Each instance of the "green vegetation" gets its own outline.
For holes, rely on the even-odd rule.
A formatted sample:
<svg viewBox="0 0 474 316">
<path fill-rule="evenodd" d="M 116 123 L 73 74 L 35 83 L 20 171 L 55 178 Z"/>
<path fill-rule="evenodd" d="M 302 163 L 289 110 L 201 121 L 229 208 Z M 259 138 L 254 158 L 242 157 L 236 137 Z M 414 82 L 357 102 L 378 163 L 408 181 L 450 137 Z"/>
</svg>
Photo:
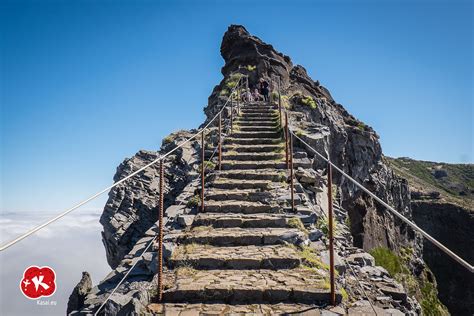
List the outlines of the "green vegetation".
<svg viewBox="0 0 474 316">
<path fill-rule="evenodd" d="M 384 157 L 384 159 L 396 174 L 407 179 L 411 187 L 418 191 L 428 192 L 429 191 L 436 191 L 441 193 L 440 197 L 448 202 L 463 206 L 473 211 L 474 199 L 474 164 L 455 164 L 439 163 L 427 161 L 420 161 L 407 158 L 396 158 Z M 435 177 L 435 175 L 442 173 L 443 171 L 445 175 Z"/>
<path fill-rule="evenodd" d="M 285 172 L 279 172 L 278 176 L 279 178 L 279 182 L 286 182 L 287 176 Z"/>
<path fill-rule="evenodd" d="M 306 233 L 307 233 L 307 231 L 302 222 L 300 218 L 295 217 L 290 219 L 289 219 L 287 223 L 289 227 L 298 229 Z"/>
<path fill-rule="evenodd" d="M 230 94 L 229 90 L 224 88 L 224 89 L 221 90 L 219 94 L 219 95 L 225 97 L 223 96 L 228 96 Z"/>
<path fill-rule="evenodd" d="M 329 266 L 323 263 L 317 255 L 316 256 L 315 250 L 308 246 L 303 246 L 301 249 L 297 248 L 298 253 L 302 259 L 303 263 L 303 267 L 310 268 L 315 268 L 320 269 L 329 270 Z"/>
<path fill-rule="evenodd" d="M 278 102 L 279 95 L 278 92 L 274 91 L 272 91 L 271 94 L 270 99 L 274 102 Z"/>
<path fill-rule="evenodd" d="M 196 207 L 201 204 L 201 199 L 200 199 L 199 195 L 195 195 L 189 199 L 187 203 L 187 207 Z"/>
<path fill-rule="evenodd" d="M 316 227 L 319 229 L 327 236 L 329 232 L 329 223 L 327 218 L 321 218 L 323 217 L 319 218 L 316 224 Z M 337 231 L 337 225 L 335 219 L 333 222 L 333 234 L 335 235 Z"/>
<path fill-rule="evenodd" d="M 236 87 L 240 79 L 243 75 L 240 73 L 233 73 L 227 78 L 225 82 L 225 86 L 229 91 Z"/>
<path fill-rule="evenodd" d="M 363 122 L 359 122 L 357 126 L 357 127 L 359 130 L 364 131 L 366 130 L 366 126 Z"/>
<path fill-rule="evenodd" d="M 165 137 L 162 142 L 163 145 L 166 145 L 171 143 L 175 138 L 173 135 L 168 135 L 170 136 Z"/>
<path fill-rule="evenodd" d="M 215 169 L 216 165 L 214 162 L 209 161 L 205 161 L 204 164 L 204 171 L 207 172 L 208 172 Z M 202 165 L 199 165 L 199 172 L 203 171 L 202 170 Z"/>
<path fill-rule="evenodd" d="M 249 72 L 252 72 L 256 70 L 256 66 L 254 65 L 247 65 L 246 68 Z"/>
<path fill-rule="evenodd" d="M 437 290 L 432 280 L 432 273 L 426 265 L 419 277 L 415 277 L 409 270 L 409 263 L 413 255 L 413 249 L 408 247 L 402 248 L 401 247 L 399 256 L 385 247 L 378 247 L 371 250 L 370 253 L 375 259 L 375 264 L 383 267 L 399 282 L 403 285 L 409 295 L 416 297 L 421 304 L 423 312 L 423 315 L 440 316 L 449 315 L 449 313 L 445 306 L 440 302 L 437 296 Z"/>
<path fill-rule="evenodd" d="M 437 291 L 432 283 L 427 282 L 421 289 L 423 299 L 422 299 L 420 303 L 423 311 L 423 315 L 430 316 L 440 316 L 449 315 L 449 313 L 445 306 L 440 302 L 437 296 Z"/>
<path fill-rule="evenodd" d="M 371 250 L 370 253 L 375 259 L 375 264 L 383 267 L 393 276 L 397 275 L 396 274 L 401 272 L 401 265 L 400 258 L 389 249 L 382 247 L 378 247 Z"/>
<path fill-rule="evenodd" d="M 349 216 L 347 214 L 347 216 L 344 221 L 345 225 L 349 228 L 351 227 L 351 221 Z"/>
<path fill-rule="evenodd" d="M 310 96 L 305 96 L 301 98 L 300 102 L 304 105 L 308 106 L 313 109 L 316 109 L 317 107 L 317 105 L 314 99 Z"/>
<path fill-rule="evenodd" d="M 282 107 L 287 108 L 285 109 L 290 109 L 291 106 L 290 105 L 289 97 L 286 95 L 281 95 L 281 103 Z"/>
<path fill-rule="evenodd" d="M 347 292 L 342 286 L 340 289 L 342 295 L 342 299 L 344 300 L 348 300 L 349 297 Z"/>
</svg>

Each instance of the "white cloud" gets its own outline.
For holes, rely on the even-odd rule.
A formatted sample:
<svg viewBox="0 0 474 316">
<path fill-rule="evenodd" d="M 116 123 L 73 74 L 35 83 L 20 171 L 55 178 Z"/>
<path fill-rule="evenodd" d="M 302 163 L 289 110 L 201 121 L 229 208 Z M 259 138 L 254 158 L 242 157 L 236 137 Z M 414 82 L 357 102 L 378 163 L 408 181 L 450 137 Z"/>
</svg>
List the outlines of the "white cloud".
<svg viewBox="0 0 474 316">
<path fill-rule="evenodd" d="M 83 270 L 91 273 L 95 285 L 110 271 L 106 261 L 104 248 L 102 244 L 100 232 L 102 228 L 99 222 L 100 212 L 83 212 L 79 212 L 70 214 L 28 238 L 0 253 L 0 315 L 65 315 L 68 298 L 73 288 L 80 279 Z M 18 285 L 24 269 L 30 265 L 49 266 L 56 270 L 57 278 L 57 292 L 45 300 L 58 302 L 56 306 L 39 306 L 35 300 L 28 300 L 21 293 Z M 0 239 L 2 243 L 12 239 L 54 216 L 56 214 L 44 214 L 18 213 L 10 214 L 0 216 Z"/>
</svg>

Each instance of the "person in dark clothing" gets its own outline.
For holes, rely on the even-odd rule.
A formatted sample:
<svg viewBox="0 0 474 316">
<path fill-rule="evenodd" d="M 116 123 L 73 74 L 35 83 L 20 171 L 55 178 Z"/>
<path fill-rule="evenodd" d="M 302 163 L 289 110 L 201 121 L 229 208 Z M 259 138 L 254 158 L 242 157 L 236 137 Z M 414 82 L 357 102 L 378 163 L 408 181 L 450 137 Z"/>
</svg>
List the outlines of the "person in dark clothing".
<svg viewBox="0 0 474 316">
<path fill-rule="evenodd" d="M 259 86 L 260 94 L 263 95 L 264 101 L 268 102 L 269 100 L 269 84 L 265 79 L 261 78 L 259 84 Z"/>
</svg>

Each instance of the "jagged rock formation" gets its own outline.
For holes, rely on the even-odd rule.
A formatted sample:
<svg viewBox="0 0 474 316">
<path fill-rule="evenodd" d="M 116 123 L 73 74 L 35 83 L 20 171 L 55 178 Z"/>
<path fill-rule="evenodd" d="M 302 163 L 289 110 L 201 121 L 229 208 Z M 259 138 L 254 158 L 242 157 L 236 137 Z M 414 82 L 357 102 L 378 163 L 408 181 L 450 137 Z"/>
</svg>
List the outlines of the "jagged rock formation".
<svg viewBox="0 0 474 316">
<path fill-rule="evenodd" d="M 87 295 L 90 291 L 92 287 L 92 281 L 89 272 L 83 272 L 82 277 L 79 283 L 75 287 L 69 298 L 68 302 L 67 311 L 67 315 L 74 311 L 78 311 L 84 307 L 84 303 Z"/>
<path fill-rule="evenodd" d="M 136 176 L 112 189 L 109 193 L 109 197 L 100 220 L 104 228 L 102 238 L 106 251 L 108 264 L 115 269 L 125 255 L 129 253 L 133 246 L 157 220 L 157 207 L 158 201 L 156 197 L 159 193 L 158 187 L 159 175 L 159 164 L 154 164 Z M 171 157 L 166 160 L 167 171 L 165 185 L 165 205 L 169 205 L 175 201 L 176 194 L 190 181 L 189 172 L 196 162 L 195 149 L 190 145 L 176 151 Z M 142 150 L 133 157 L 120 164 L 114 177 L 114 181 L 118 181 L 159 157 L 159 152 L 146 151 Z M 182 141 L 192 135 L 190 132 L 180 131 L 169 136 L 163 143 L 162 152 L 165 153 Z"/>
<path fill-rule="evenodd" d="M 221 312 L 226 311 L 271 313 L 297 311 L 304 307 L 323 308 L 327 298 L 326 278 L 327 240 L 324 234 L 326 195 L 325 164 L 299 143 L 295 141 L 296 202 L 298 206 L 296 214 L 288 211 L 289 193 L 283 182 L 288 179 L 281 153 L 281 135 L 276 125 L 276 114 L 262 112 L 262 105 L 269 111 L 268 104 L 258 104 L 253 110 L 250 106 L 241 112 L 239 129 L 227 138 L 222 172 L 207 172 L 206 203 L 205 213 L 197 213 L 199 143 L 195 139 L 167 160 L 165 254 L 168 269 L 165 275 L 165 305 L 151 306 L 156 282 L 156 252 L 143 250 L 155 234 L 158 171 L 157 166 L 112 190 L 101 220 L 108 261 L 114 270 L 87 295 L 82 313 L 94 311 L 133 263 L 138 262 L 137 268 L 104 308 L 105 314 L 127 314 L 164 311 L 171 313 L 197 311 Z M 275 86 L 275 76 L 280 76 L 283 93 L 282 103 L 289 110 L 291 127 L 303 139 L 321 152 L 329 154 L 333 162 L 407 216 L 411 217 L 409 189 L 405 180 L 397 177 L 381 160 L 382 154 L 377 134 L 369 127 L 357 120 L 332 98 L 328 90 L 310 78 L 303 67 L 293 65 L 290 59 L 256 37 L 252 36 L 241 26 L 230 26 L 223 39 L 221 53 L 226 63 L 222 69 L 224 79 L 212 92 L 205 110 L 208 121 L 218 112 L 240 74 L 248 75 L 250 87 L 263 76 Z M 402 249 L 411 249 L 408 267 L 417 275 L 423 274 L 424 264 L 420 263 L 421 241 L 412 231 L 346 180 L 335 174 L 338 201 L 335 213 L 339 228 L 336 240 L 339 300 L 348 293 L 341 306 L 330 309 L 334 313 L 373 313 L 372 304 L 386 312 L 415 314 L 421 311 L 416 299 L 383 268 L 375 266 L 370 256 L 360 248 L 368 250 L 375 246 L 385 246 L 397 252 Z M 156 158 L 157 152 L 141 152 L 120 166 L 115 177 L 116 181 Z M 167 152 L 183 139 L 192 135 L 192 131 L 179 133 L 166 138 L 161 149 L 162 154 Z M 206 136 L 206 159 L 210 159 L 216 144 L 216 132 L 214 127 Z M 239 311 L 234 303 L 257 303 L 253 311 L 249 305 Z M 277 286 L 282 279 L 288 283 L 283 287 Z"/>
</svg>

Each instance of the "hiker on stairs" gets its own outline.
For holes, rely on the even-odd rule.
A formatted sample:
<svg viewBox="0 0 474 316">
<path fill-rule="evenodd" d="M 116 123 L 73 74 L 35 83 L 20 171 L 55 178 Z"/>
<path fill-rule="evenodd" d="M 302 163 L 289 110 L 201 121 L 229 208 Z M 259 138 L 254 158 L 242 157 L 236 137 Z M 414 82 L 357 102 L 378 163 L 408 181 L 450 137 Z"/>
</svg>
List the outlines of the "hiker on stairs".
<svg viewBox="0 0 474 316">
<path fill-rule="evenodd" d="M 268 102 L 269 100 L 269 84 L 264 78 L 260 78 L 259 85 L 260 94 L 264 96 L 263 97 L 264 101 Z"/>
</svg>

